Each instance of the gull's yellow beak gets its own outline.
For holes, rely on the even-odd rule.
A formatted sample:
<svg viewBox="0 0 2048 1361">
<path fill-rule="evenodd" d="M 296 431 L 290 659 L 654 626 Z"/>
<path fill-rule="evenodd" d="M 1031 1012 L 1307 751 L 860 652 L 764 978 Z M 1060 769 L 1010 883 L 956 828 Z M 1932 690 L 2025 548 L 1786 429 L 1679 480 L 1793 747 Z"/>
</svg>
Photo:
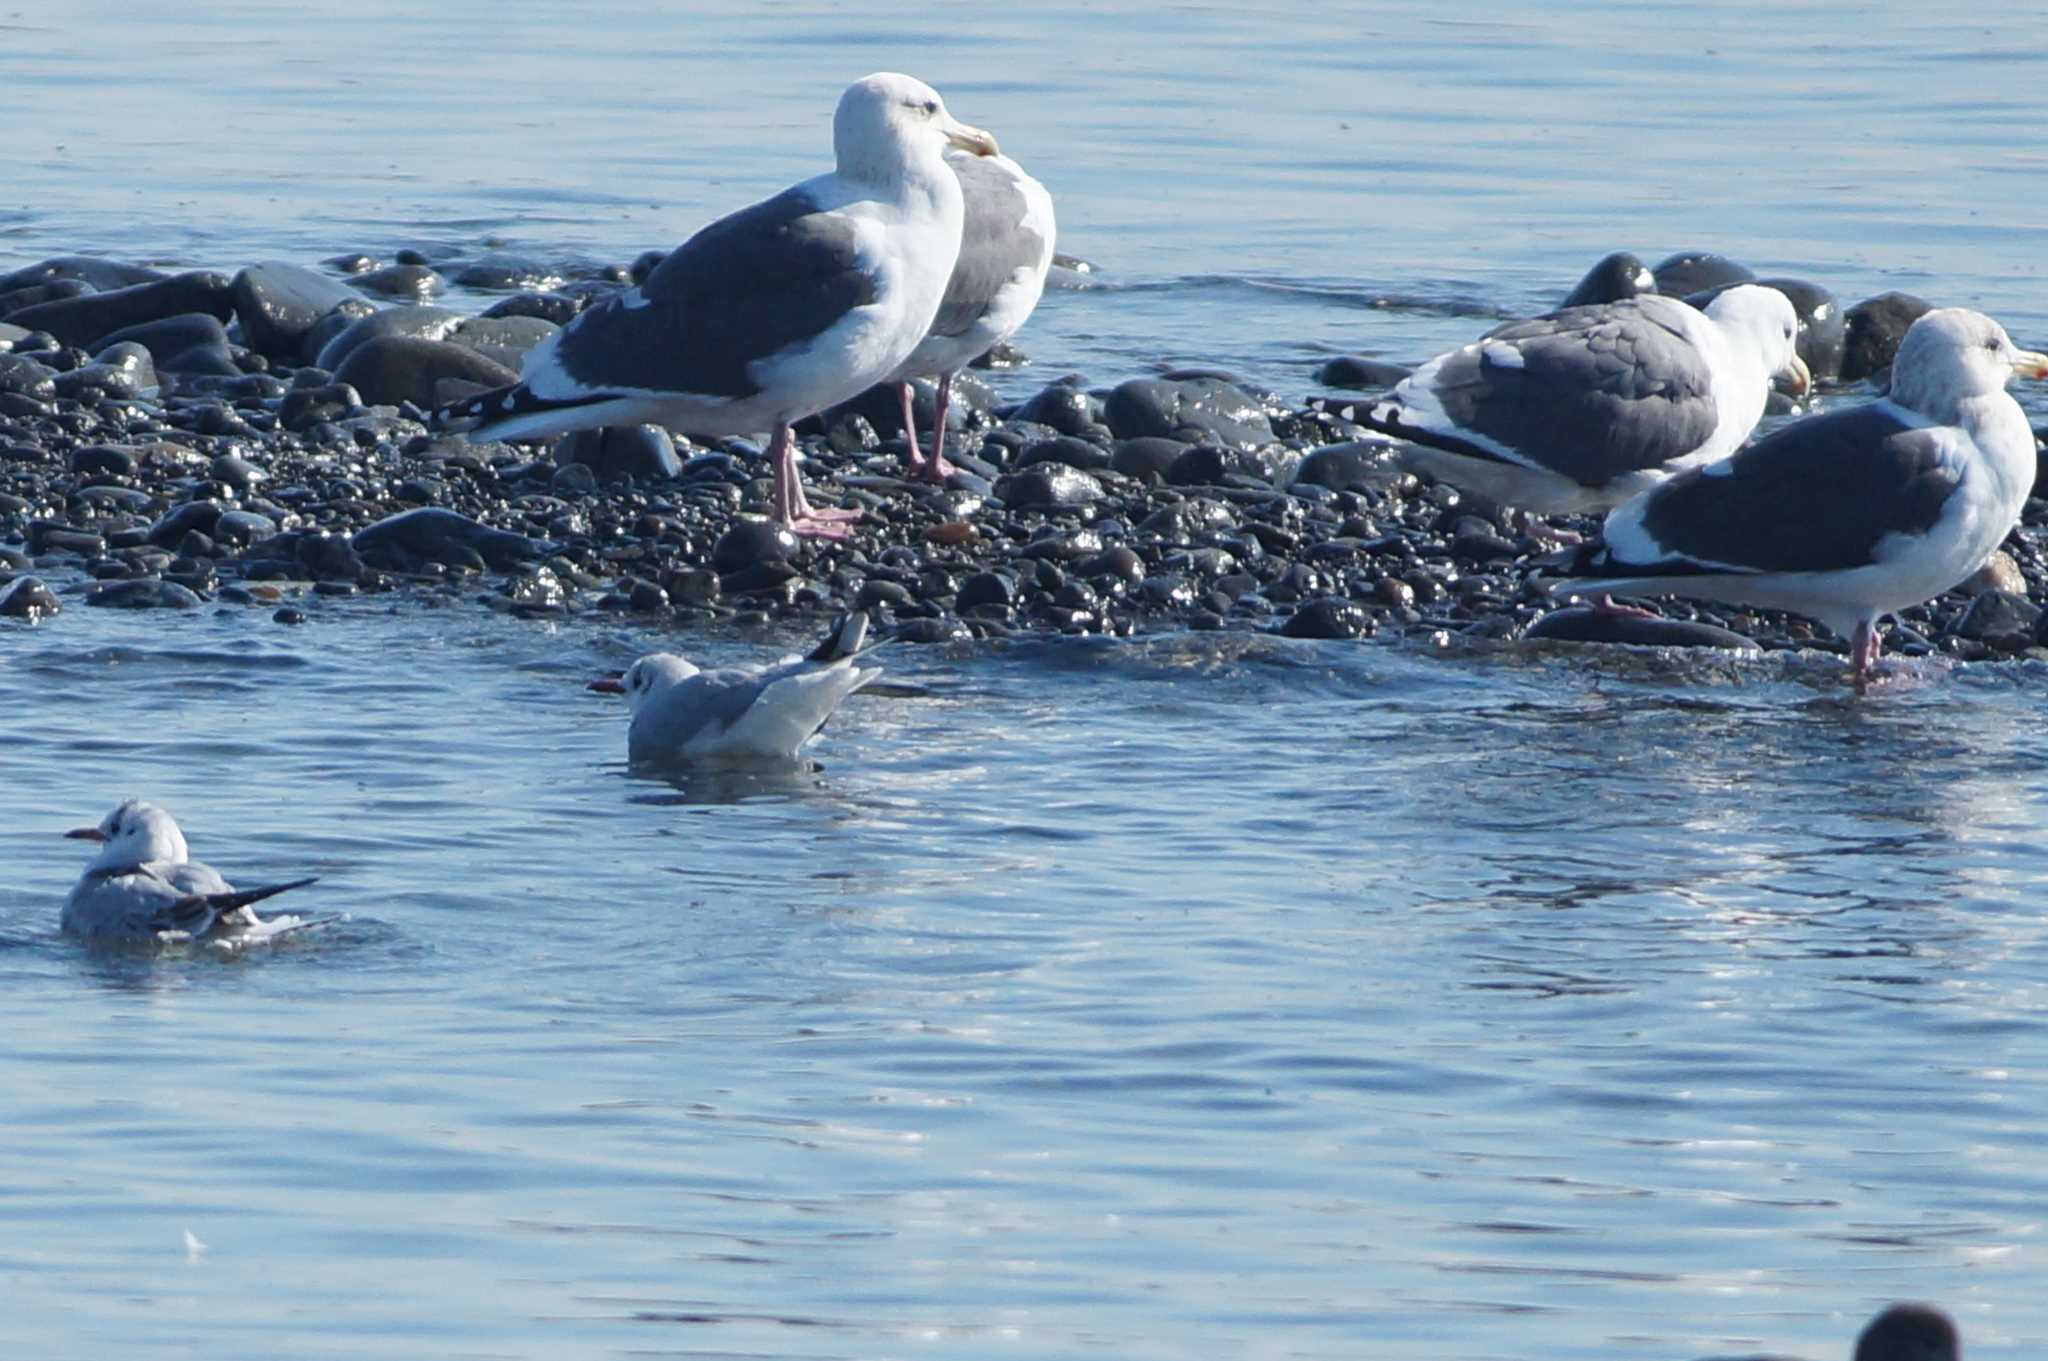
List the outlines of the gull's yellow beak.
<svg viewBox="0 0 2048 1361">
<path fill-rule="evenodd" d="M 2013 361 L 2014 372 L 2019 376 L 2036 379 L 2048 378 L 2048 355 L 2041 352 L 2016 349 Z"/>
<path fill-rule="evenodd" d="M 1773 375 L 1780 385 L 1796 397 L 1803 397 L 1811 391 L 1812 381 L 1809 366 L 1795 353 L 1785 366 Z"/>
<path fill-rule="evenodd" d="M 992 156 L 1000 154 L 1000 149 L 994 136 L 985 130 L 953 120 L 949 118 L 946 130 L 946 137 L 949 145 L 979 156 Z"/>
</svg>

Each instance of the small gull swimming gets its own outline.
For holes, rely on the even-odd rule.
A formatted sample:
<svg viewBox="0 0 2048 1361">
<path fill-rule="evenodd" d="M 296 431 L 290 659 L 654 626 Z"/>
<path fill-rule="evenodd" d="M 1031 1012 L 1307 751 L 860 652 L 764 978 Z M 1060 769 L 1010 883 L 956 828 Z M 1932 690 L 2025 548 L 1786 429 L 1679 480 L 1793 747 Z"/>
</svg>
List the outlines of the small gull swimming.
<svg viewBox="0 0 2048 1361">
<path fill-rule="evenodd" d="M 1019 330 L 1040 301 L 1053 259 L 1056 227 L 1052 200 L 1042 185 L 1007 155 L 979 156 L 951 150 L 946 160 L 958 175 L 963 193 L 964 221 L 960 250 L 942 302 L 928 334 L 893 375 L 900 397 L 911 475 L 942 483 L 954 470 L 942 456 L 951 385 L 959 370 Z M 928 457 L 919 449 L 912 409 L 911 378 L 937 375 L 932 447 Z"/>
<path fill-rule="evenodd" d="M 991 134 L 955 120 L 932 88 L 908 76 L 882 72 L 853 83 L 839 100 L 834 122 L 835 169 L 704 227 L 665 258 L 643 282 L 587 309 L 525 357 L 520 382 L 441 407 L 436 418 L 473 439 L 530 439 L 611 425 L 651 423 L 706 437 L 773 430 L 768 454 L 775 479 L 772 518 L 800 535 L 843 538 L 860 512 L 812 508 L 801 485 L 791 424 L 887 380 L 931 330 L 961 248 L 963 212 L 960 180 L 943 155 L 949 146 L 978 155 L 997 154 Z"/>
<path fill-rule="evenodd" d="M 1722 292 L 1703 311 L 1677 299 L 1650 294 L 1594 305 L 1571 307 L 1507 326 L 1427 362 L 1382 400 L 1323 404 L 1338 415 L 1413 443 L 1408 459 L 1431 476 L 1504 504 L 1547 515 L 1607 509 L 1677 473 L 1732 454 L 1761 419 L 1773 377 L 1784 378 L 1803 395 L 1811 378 L 1794 349 L 1799 320 L 1789 299 L 1774 289 L 1745 284 Z"/>
<path fill-rule="evenodd" d="M 1554 595 L 1578 590 L 1678 596 L 1805 613 L 1850 641 L 1855 688 L 1865 690 L 1880 650 L 1879 617 L 1949 591 L 1982 565 L 2013 528 L 2036 479 L 2036 440 L 2022 409 L 2004 387 L 2013 374 L 2048 378 L 2048 355 L 2018 348 L 1992 318 L 1964 309 L 1939 309 L 1916 320 L 1900 345 L 1889 393 L 1877 401 L 1802 418 L 1720 462 L 1673 479 L 1610 512 L 1599 538 L 1581 546 L 1562 570 L 1569 579 L 1551 588 Z"/>
<path fill-rule="evenodd" d="M 312 923 L 288 915 L 262 919 L 252 905 L 275 895 L 316 882 L 312 877 L 237 892 L 214 868 L 189 858 L 188 845 L 170 813 L 152 803 L 131 799 L 120 804 L 95 826 L 75 829 L 64 835 L 99 842 L 101 847 L 65 901 L 61 921 L 63 931 L 92 940 L 173 943 L 203 940 L 242 942 L 267 939 Z"/>
<path fill-rule="evenodd" d="M 764 666 L 739 666 L 704 670 L 674 653 L 653 653 L 637 659 L 621 678 L 593 681 L 589 689 L 627 695 L 632 715 L 628 732 L 628 758 L 637 765 L 732 760 L 796 760 L 801 748 L 821 730 L 847 697 L 881 676 L 881 668 L 858 665 L 869 622 L 863 613 L 842 614 L 824 641 L 809 654 Z"/>
</svg>

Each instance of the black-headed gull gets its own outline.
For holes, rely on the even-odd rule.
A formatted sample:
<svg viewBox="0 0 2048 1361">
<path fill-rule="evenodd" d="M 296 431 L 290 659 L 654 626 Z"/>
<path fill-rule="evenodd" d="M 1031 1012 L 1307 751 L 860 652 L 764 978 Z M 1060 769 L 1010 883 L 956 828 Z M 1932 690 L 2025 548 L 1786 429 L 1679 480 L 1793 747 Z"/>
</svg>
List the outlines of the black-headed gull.
<svg viewBox="0 0 2048 1361">
<path fill-rule="evenodd" d="M 954 151 L 945 158 L 957 173 L 963 193 L 964 213 L 960 251 L 941 304 L 928 334 L 896 370 L 911 475 L 942 483 L 954 470 L 942 455 L 952 381 L 960 369 L 1014 334 L 1026 321 L 1041 298 L 1054 253 L 1056 225 L 1052 200 L 1043 186 L 1006 155 L 980 156 Z M 928 456 L 920 452 L 913 415 L 910 378 L 937 375 L 932 445 Z"/>
<path fill-rule="evenodd" d="M 882 72 L 853 83 L 839 101 L 834 121 L 835 169 L 706 226 L 667 256 L 643 283 L 588 308 L 526 357 L 520 383 L 452 404 L 436 414 L 451 428 L 466 423 L 471 439 L 528 439 L 611 425 L 654 423 L 700 435 L 735 435 L 772 428 L 775 520 L 800 534 L 842 538 L 858 512 L 814 510 L 802 493 L 791 424 L 886 380 L 929 332 L 961 248 L 963 212 L 960 182 L 943 155 L 948 146 L 987 156 L 998 150 L 992 135 L 952 118 L 935 90 L 908 76 Z"/>
<path fill-rule="evenodd" d="M 1878 618 L 1952 589 L 1984 563 L 2015 525 L 2036 478 L 2035 438 L 2023 411 L 2004 387 L 2013 374 L 2048 378 L 2048 355 L 2017 348 L 1997 321 L 1967 309 L 1939 309 L 1915 321 L 1900 345 L 1886 398 L 1801 419 L 1728 458 L 1665 483 L 1609 513 L 1600 538 L 1581 546 L 1560 570 L 1570 579 L 1551 587 L 1553 595 L 1585 589 L 1644 595 L 1671 595 L 1792 611 L 1814 617 L 1851 643 L 1855 687 L 1864 690 L 1880 650 Z"/>
<path fill-rule="evenodd" d="M 187 844 L 173 816 L 154 804 L 130 798 L 119 805 L 95 826 L 75 829 L 64 835 L 99 842 L 101 847 L 65 901 L 61 922 L 64 931 L 90 939 L 171 943 L 207 939 L 261 940 L 307 924 L 297 917 L 260 918 L 252 905 L 282 892 L 317 882 L 313 877 L 237 892 L 214 868 L 189 858 Z"/>
<path fill-rule="evenodd" d="M 1405 458 L 1426 473 L 1495 501 L 1546 514 L 1607 509 L 1679 472 L 1725 457 L 1741 445 L 1762 416 L 1773 377 L 1783 377 L 1803 394 L 1811 378 L 1795 351 L 1798 317 L 1786 295 L 1766 286 L 1738 285 L 1718 294 L 1703 311 L 1677 299 L 1650 294 L 1597 305 L 1571 307 L 1507 326 L 1424 364 L 1383 400 L 1321 401 L 1324 409 L 1413 443 Z"/>
<path fill-rule="evenodd" d="M 820 731 L 845 698 L 880 676 L 881 668 L 856 665 L 868 627 L 865 614 L 849 613 L 840 617 L 827 637 L 812 653 L 763 666 L 735 666 L 706 671 L 674 653 L 654 653 L 638 658 L 620 679 L 602 679 L 590 683 L 590 689 L 627 695 L 631 709 L 627 754 L 634 763 L 677 763 L 728 760 L 796 760 L 801 747 Z"/>
</svg>

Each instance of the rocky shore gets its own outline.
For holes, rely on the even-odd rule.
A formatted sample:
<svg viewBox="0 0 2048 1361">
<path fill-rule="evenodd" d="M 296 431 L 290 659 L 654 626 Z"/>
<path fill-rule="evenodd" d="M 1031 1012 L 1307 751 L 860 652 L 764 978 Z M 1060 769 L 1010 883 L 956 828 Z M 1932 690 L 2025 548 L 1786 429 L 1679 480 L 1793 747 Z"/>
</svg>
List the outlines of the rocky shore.
<svg viewBox="0 0 2048 1361">
<path fill-rule="evenodd" d="M 904 480 L 894 397 L 874 392 L 801 427 L 812 501 L 861 509 L 865 519 L 847 543 L 799 542 L 760 519 L 768 483 L 758 444 L 738 439 L 695 445 L 650 428 L 572 437 L 552 445 L 470 444 L 429 429 L 430 407 L 479 385 L 511 381 L 521 355 L 589 302 L 651 268 L 651 259 L 575 277 L 534 262 L 491 256 L 452 263 L 404 253 L 390 263 L 363 256 L 172 275 L 108 260 L 61 256 L 0 275 L 0 616 L 39 618 L 75 605 L 187 609 L 209 602 L 271 610 L 280 624 L 315 621 L 325 598 L 392 591 L 454 593 L 490 607 L 539 617 L 601 610 L 686 627 L 863 609 L 905 641 L 941 642 L 1027 630 L 1118 635 L 1172 629 L 1269 631 L 1304 638 L 1539 637 L 1662 644 L 1841 647 L 1800 618 L 1666 603 L 1667 620 L 1617 620 L 1550 608 L 1542 560 L 1596 527 L 1590 519 L 1533 519 L 1404 472 L 1397 446 L 1342 419 L 1340 403 L 1309 405 L 1202 371 L 1092 383 L 1063 377 L 1012 406 L 969 377 L 957 384 L 947 452 L 964 470 L 944 489 Z M 2048 504 L 2037 490 L 2021 527 L 1967 589 L 1905 613 L 1892 650 L 2048 660 L 2048 621 L 2030 599 L 2048 599 Z M 1369 392 L 1402 376 L 1388 365 L 1347 360 L 1325 368 L 1321 382 Z M 425 301 L 450 285 L 481 308 L 480 314 Z"/>
</svg>

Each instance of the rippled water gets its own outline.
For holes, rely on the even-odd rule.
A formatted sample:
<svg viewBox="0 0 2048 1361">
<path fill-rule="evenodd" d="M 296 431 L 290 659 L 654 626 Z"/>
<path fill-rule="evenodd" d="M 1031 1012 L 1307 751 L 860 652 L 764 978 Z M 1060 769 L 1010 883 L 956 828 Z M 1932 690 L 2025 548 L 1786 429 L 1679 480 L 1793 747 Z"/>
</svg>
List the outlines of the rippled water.
<svg viewBox="0 0 2048 1361">
<path fill-rule="evenodd" d="M 2048 1111 L 2042 667 L 1919 668 L 1862 704 L 1814 657 L 1697 662 L 1558 651 L 1181 639 L 888 653 L 898 692 L 857 698 L 816 747 L 820 773 L 674 785 L 627 772 L 620 709 L 579 682 L 657 642 L 720 659 L 757 655 L 768 639 L 670 637 L 605 621 L 538 624 L 432 601 L 322 603 L 297 631 L 240 608 L 173 617 L 71 609 L 42 627 L 0 630 L 0 984 L 16 1039 L 0 1050 L 0 1266 L 13 1354 L 47 1357 L 1687 1357 L 1766 1350 L 1834 1358 L 1880 1301 L 1918 1295 L 1950 1304 L 1979 1358 L 2037 1353 Z M 1435 7 L 1145 10 L 623 6 L 571 30 L 558 7 L 364 5 L 314 15 L 249 4 L 92 23 L 26 11 L 0 19 L 0 106 L 19 171 L 0 209 L 6 261 L 83 247 L 217 266 L 411 244 L 625 258 L 819 165 L 821 121 L 846 77 L 886 65 L 924 73 L 1054 185 L 1069 249 L 1100 262 L 1108 287 L 1055 295 L 1025 334 L 1025 388 L 1069 367 L 1106 382 L 1167 362 L 1227 363 L 1295 394 L 1332 349 L 1410 358 L 1561 293 L 1599 253 L 1707 245 L 1857 296 L 1903 286 L 2048 334 L 2038 224 L 2043 46 L 2012 10 L 1596 6 L 1467 17 Z M 323 876 L 298 898 L 352 919 L 293 947 L 240 959 L 92 957 L 53 933 L 79 848 L 54 836 L 128 793 L 163 801 L 230 877 Z"/>
</svg>

